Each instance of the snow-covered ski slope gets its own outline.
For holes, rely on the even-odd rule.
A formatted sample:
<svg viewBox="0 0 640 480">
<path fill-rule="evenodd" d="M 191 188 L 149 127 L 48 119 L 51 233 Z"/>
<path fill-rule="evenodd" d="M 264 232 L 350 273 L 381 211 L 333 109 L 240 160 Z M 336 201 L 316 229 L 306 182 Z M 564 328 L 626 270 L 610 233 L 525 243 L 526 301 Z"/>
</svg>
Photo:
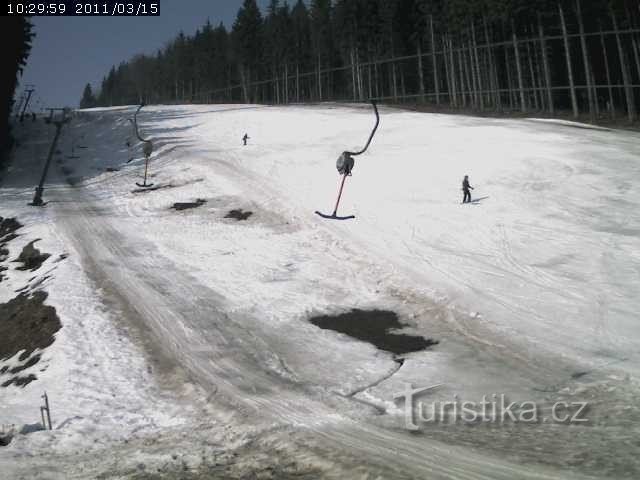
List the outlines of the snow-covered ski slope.
<svg viewBox="0 0 640 480">
<path fill-rule="evenodd" d="M 105 303 L 105 316 L 132 326 L 156 349 L 183 367 L 217 407 L 230 411 L 229 424 L 237 431 L 280 426 L 297 440 L 278 437 L 277 444 L 313 463 L 312 451 L 325 476 L 361 473 L 390 478 L 570 478 L 583 476 L 633 478 L 640 470 L 632 439 L 639 433 L 638 386 L 640 327 L 636 313 L 640 308 L 640 186 L 640 134 L 589 128 L 583 125 L 533 120 L 507 120 L 413 113 L 382 107 L 380 128 L 368 152 L 357 159 L 353 175 L 347 179 L 339 213 L 357 218 L 342 222 L 320 219 L 313 211 L 332 212 L 340 179 L 333 164 L 342 150 L 359 150 L 373 126 L 374 117 L 368 105 L 269 106 L 146 106 L 139 117 L 141 132 L 155 143 L 149 178 L 159 190 L 136 192 L 144 164 L 138 148 L 135 161 L 125 165 L 132 107 L 81 111 L 63 134 L 61 149 L 68 155 L 72 144 L 87 146 L 53 172 L 45 217 Z M 514 400 L 539 402 L 544 410 L 557 401 L 590 401 L 592 417 L 588 427 L 559 425 L 483 426 L 431 425 L 419 436 L 405 431 L 402 405 L 392 400 L 409 383 L 415 386 L 443 384 L 429 399 L 478 401 L 482 395 L 503 394 Z M 435 348 L 408 355 L 400 370 L 392 356 L 360 341 L 312 326 L 307 320 L 313 314 L 340 313 L 352 308 L 396 310 L 410 332 L 441 341 Z M 15 168 L 1 192 L 6 215 L 23 213 L 42 158 Z M 461 180 L 469 174 L 476 203 L 462 206 Z M 201 207 L 176 212 L 170 208 L 175 202 L 191 202 L 206 199 Z M 12 418 L 19 417 L 20 390 L 11 390 Z M 233 209 L 253 212 L 245 222 L 224 217 Z M 154 422 L 153 434 L 161 437 L 165 418 Z M 241 146 L 246 131 L 250 145 Z M 19 447 L 29 452 L 28 440 Z"/>
</svg>

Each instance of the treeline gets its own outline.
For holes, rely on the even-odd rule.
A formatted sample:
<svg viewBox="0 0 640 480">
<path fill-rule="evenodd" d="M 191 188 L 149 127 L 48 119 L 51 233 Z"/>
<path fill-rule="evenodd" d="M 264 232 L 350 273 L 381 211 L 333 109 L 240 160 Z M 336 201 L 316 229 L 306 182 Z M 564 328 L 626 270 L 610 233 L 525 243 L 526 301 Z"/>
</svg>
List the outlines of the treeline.
<svg viewBox="0 0 640 480">
<path fill-rule="evenodd" d="M 639 28 L 640 12 L 637 0 L 438 0 L 299 0 L 294 4 L 272 0 L 263 14 L 254 0 L 245 0 L 230 31 L 221 24 L 213 26 L 209 21 L 192 36 L 181 34 L 153 56 L 140 55 L 109 70 L 96 96 L 88 86 L 83 94 L 82 106 L 144 103 L 176 103 L 221 101 L 275 103 L 332 100 L 414 97 L 417 101 L 444 102 L 453 107 L 535 109 L 572 108 L 593 111 L 620 105 L 635 114 L 637 98 L 633 91 L 640 82 L 640 45 L 636 34 L 617 35 L 612 32 Z M 601 39 L 596 33 L 605 31 Z"/>
<path fill-rule="evenodd" d="M 31 43 L 34 36 L 32 32 L 32 25 L 27 17 L 20 16 L 16 17 L 5 17 L 2 21 L 4 38 L 2 52 L 2 61 L 3 67 L 0 73 L 1 98 L 0 103 L 0 169 L 3 165 L 13 142 L 11 135 L 9 122 L 14 103 L 15 93 L 18 81 L 18 77 L 25 65 L 31 48 Z"/>
</svg>

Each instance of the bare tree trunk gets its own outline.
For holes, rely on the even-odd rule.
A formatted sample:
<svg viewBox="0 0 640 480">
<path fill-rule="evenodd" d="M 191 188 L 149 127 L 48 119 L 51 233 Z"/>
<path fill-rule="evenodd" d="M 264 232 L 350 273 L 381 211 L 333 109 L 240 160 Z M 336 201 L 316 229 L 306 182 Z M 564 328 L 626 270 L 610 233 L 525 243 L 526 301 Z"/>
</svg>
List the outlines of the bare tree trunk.
<svg viewBox="0 0 640 480">
<path fill-rule="evenodd" d="M 374 70 L 375 90 L 375 95 L 378 99 L 380 97 L 379 78 L 378 66 L 377 62 L 375 63 L 374 64 Z"/>
<path fill-rule="evenodd" d="M 277 69 L 278 68 L 274 66 L 274 94 L 275 92 L 274 99 L 276 104 L 280 104 L 280 94 L 279 75 Z"/>
<path fill-rule="evenodd" d="M 486 17 L 483 17 L 484 32 L 489 69 L 489 87 L 491 91 L 491 102 L 494 109 L 498 107 L 496 80 L 494 75 L 494 71 L 495 63 L 493 57 L 493 52 L 491 47 L 489 33 L 487 24 Z"/>
<path fill-rule="evenodd" d="M 322 101 L 323 99 L 322 81 L 321 70 L 321 57 L 319 53 L 318 55 L 317 72 L 317 78 L 318 90 L 319 100 Z"/>
<path fill-rule="evenodd" d="M 456 108 L 458 105 L 458 92 L 456 76 L 455 59 L 454 61 L 453 42 L 450 36 L 449 37 L 449 53 L 450 71 L 454 101 Z"/>
<path fill-rule="evenodd" d="M 640 47 L 638 46 L 638 42 L 637 39 L 634 34 L 632 37 L 632 44 L 635 62 L 638 74 L 638 78 L 640 79 Z"/>
<path fill-rule="evenodd" d="M 623 79 L 625 93 L 627 104 L 627 109 L 629 122 L 634 122 L 636 115 L 635 101 L 634 98 L 633 91 L 630 85 L 630 76 L 627 67 L 627 58 L 625 54 L 618 29 L 618 23 L 614 13 L 612 9 L 610 12 L 612 19 L 616 37 L 617 44 Z"/>
<path fill-rule="evenodd" d="M 300 104 L 300 80 L 299 63 L 296 63 L 296 102 Z"/>
<path fill-rule="evenodd" d="M 470 42 L 468 42 L 465 56 L 468 61 L 468 73 L 470 76 L 470 84 L 472 88 L 472 101 L 473 107 L 477 109 L 479 105 L 478 90 L 477 80 L 475 70 L 475 63 L 473 59 L 472 47 Z"/>
<path fill-rule="evenodd" d="M 475 30 L 475 26 L 472 20 L 471 25 L 472 40 L 473 50 L 473 58 L 475 62 L 475 66 L 477 78 L 479 105 L 480 110 L 484 110 L 484 88 L 482 80 L 482 73 L 479 60 L 476 37 Z"/>
<path fill-rule="evenodd" d="M 424 76 L 422 56 L 421 41 L 420 37 L 417 42 L 418 66 L 419 82 L 419 86 L 420 102 L 425 104 L 425 89 Z"/>
<path fill-rule="evenodd" d="M 440 92 L 438 72 L 437 59 L 436 51 L 435 46 L 435 36 L 433 22 L 433 17 L 434 16 L 430 15 L 430 21 L 431 43 L 432 53 L 433 69 L 434 81 L 436 98 L 436 102 L 439 107 L 440 104 Z"/>
<path fill-rule="evenodd" d="M 249 103 L 249 96 L 247 82 L 247 75 L 245 71 L 244 65 L 240 65 L 239 68 L 239 72 L 241 79 L 242 89 L 245 103 Z"/>
<path fill-rule="evenodd" d="M 450 107 L 455 105 L 455 101 L 452 94 L 452 88 L 450 72 L 448 55 L 447 42 L 446 36 L 442 41 L 443 49 L 443 57 L 444 59 L 445 73 Z"/>
<path fill-rule="evenodd" d="M 515 25 L 513 25 L 513 44 L 515 55 L 518 80 L 520 95 L 521 110 L 523 113 L 527 113 L 527 108 L 524 87 L 520 57 L 519 48 L 516 34 L 515 29 Z"/>
<path fill-rule="evenodd" d="M 630 34 L 635 63 L 638 75 L 638 78 L 640 82 L 640 55 L 638 43 L 635 33 Z M 634 28 L 637 26 L 632 23 L 633 16 L 629 9 L 628 4 L 624 4 L 627 12 L 627 16 L 630 20 L 630 28 Z M 639 9 L 640 11 L 640 4 L 638 4 Z"/>
<path fill-rule="evenodd" d="M 359 53 L 358 49 L 356 49 L 356 53 L 357 73 L 357 78 L 358 84 L 359 96 L 358 98 L 362 101 L 364 98 L 364 85 L 362 73 L 362 68 L 360 65 L 359 57 Z"/>
<path fill-rule="evenodd" d="M 581 0 L 575 0 L 575 3 L 578 21 L 580 38 L 583 57 L 583 61 L 585 70 L 585 77 L 587 85 L 587 89 L 588 97 L 590 118 L 592 122 L 595 120 L 595 112 L 594 105 L 595 101 L 592 81 L 591 76 L 591 70 L 586 41 L 581 5 Z"/>
<path fill-rule="evenodd" d="M 462 104 L 465 109 L 467 105 L 468 87 L 465 83 L 465 72 L 463 64 L 462 49 L 461 47 L 458 51 L 458 60 L 460 76 L 460 84 Z"/>
<path fill-rule="evenodd" d="M 469 103 L 471 107 L 475 107 L 476 103 L 475 91 L 472 73 L 471 72 L 471 64 L 469 61 L 467 54 L 467 49 L 460 47 L 460 55 L 461 55 L 464 68 L 464 75 L 466 80 Z"/>
<path fill-rule="evenodd" d="M 532 92 L 533 102 L 535 111 L 539 111 L 538 94 L 536 78 L 530 46 L 529 41 L 527 44 L 527 48 L 526 53 L 527 51 L 528 62 L 531 79 Z"/>
<path fill-rule="evenodd" d="M 288 71 L 288 65 L 289 64 L 285 63 L 284 74 L 285 98 L 285 103 L 289 105 L 289 87 L 288 78 L 289 80 Z"/>
<path fill-rule="evenodd" d="M 549 111 L 553 115 L 555 112 L 554 104 L 550 71 L 546 41 L 542 24 L 540 17 L 538 14 L 538 27 L 540 42 L 541 54 L 543 62 L 544 73 Z"/>
<path fill-rule="evenodd" d="M 574 118 L 578 118 L 579 112 L 572 66 L 570 48 L 564 13 L 561 4 L 558 4 L 559 11 L 563 33 L 565 50 L 567 67 L 570 86 L 570 92 Z"/>
<path fill-rule="evenodd" d="M 597 88 L 597 84 L 593 68 L 593 67 L 592 63 L 590 67 L 591 83 L 593 87 L 594 97 L 594 105 L 596 118 L 600 118 L 600 105 L 598 93 Z"/>
<path fill-rule="evenodd" d="M 600 34 L 601 46 L 604 58 L 605 70 L 608 89 L 609 99 L 609 103 L 608 107 L 609 113 L 612 119 L 615 119 L 615 103 L 614 99 L 612 83 L 611 74 L 608 55 L 605 38 L 603 33 L 601 23 L 599 26 Z"/>
<path fill-rule="evenodd" d="M 352 78 L 353 94 L 353 98 L 356 102 L 358 93 L 357 92 L 356 74 L 355 67 L 356 69 L 354 50 L 352 46 L 351 51 L 351 62 Z"/>
<path fill-rule="evenodd" d="M 393 95 L 394 101 L 398 102 L 397 101 L 398 93 L 397 78 L 397 74 L 395 62 L 391 62 L 392 70 L 392 79 Z M 392 51 L 392 55 L 393 57 L 393 53 Z"/>
</svg>

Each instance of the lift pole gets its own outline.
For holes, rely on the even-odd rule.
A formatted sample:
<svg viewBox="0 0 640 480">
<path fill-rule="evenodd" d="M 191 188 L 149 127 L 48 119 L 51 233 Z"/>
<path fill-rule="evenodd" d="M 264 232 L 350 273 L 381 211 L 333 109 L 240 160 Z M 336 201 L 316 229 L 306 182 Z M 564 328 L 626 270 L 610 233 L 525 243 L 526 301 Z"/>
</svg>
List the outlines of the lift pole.
<svg viewBox="0 0 640 480">
<path fill-rule="evenodd" d="M 42 194 L 44 190 L 44 185 L 51 161 L 54 154 L 61 131 L 63 125 L 69 122 L 70 118 L 67 118 L 63 112 L 63 119 L 51 122 L 56 126 L 56 132 L 52 143 L 49 152 L 44 168 L 38 187 L 36 187 L 33 201 L 28 205 L 37 206 L 43 206 Z"/>
<path fill-rule="evenodd" d="M 24 121 L 24 116 L 30 100 L 32 95 L 35 90 L 33 87 L 25 89 L 27 96 L 27 97 L 22 110 L 20 117 L 20 122 Z"/>
</svg>

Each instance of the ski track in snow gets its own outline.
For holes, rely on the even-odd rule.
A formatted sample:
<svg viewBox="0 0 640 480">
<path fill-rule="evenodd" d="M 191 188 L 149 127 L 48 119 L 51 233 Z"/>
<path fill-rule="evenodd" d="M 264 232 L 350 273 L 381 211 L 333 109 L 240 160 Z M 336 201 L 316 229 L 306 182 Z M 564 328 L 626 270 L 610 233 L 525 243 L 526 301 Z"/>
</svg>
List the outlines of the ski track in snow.
<svg viewBox="0 0 640 480">
<path fill-rule="evenodd" d="M 125 143 L 133 108 L 83 111 L 63 133 L 60 148 L 66 155 L 73 139 L 89 148 L 76 152 L 81 158 L 53 162 L 45 210 L 26 207 L 37 170 L 48 146 L 45 127 L 26 127 L 20 160 L 0 192 L 4 217 L 16 215 L 26 228 L 10 251 L 39 236 L 42 251 L 71 254 L 44 284 L 64 326 L 45 358 L 49 368 L 25 389 L 1 389 L 3 423 L 34 423 L 43 389 L 54 399 L 58 430 L 17 437 L 0 455 L 15 478 L 46 472 L 53 463 L 61 479 L 136 467 L 137 462 L 169 462 L 173 450 L 198 450 L 209 436 L 227 449 L 277 425 L 284 430 L 265 434 L 294 457 L 324 467 L 327 476 L 369 475 L 373 478 L 575 478 L 593 473 L 587 461 L 576 461 L 587 451 L 595 463 L 615 454 L 620 458 L 599 469 L 619 476 L 640 471 L 624 435 L 638 432 L 638 412 L 629 406 L 637 392 L 638 352 L 639 218 L 637 211 L 640 136 L 635 133 L 579 129 L 560 123 L 417 114 L 382 108 L 382 124 L 369 152 L 357 158 L 353 177 L 348 178 L 340 212 L 358 217 L 350 222 L 321 221 L 312 211 L 332 208 L 339 179 L 332 164 L 343 150 L 357 148 L 367 134 L 373 115 L 362 107 L 161 106 L 144 108 L 140 116 L 141 131 L 154 142 L 150 179 L 160 190 L 132 193 L 143 166 L 140 151 L 128 166 Z M 392 401 L 405 385 L 444 384 L 434 399 L 479 399 L 483 394 L 500 393 L 546 405 L 558 399 L 585 399 L 607 410 L 588 433 L 541 426 L 515 429 L 504 446 L 504 432 L 441 426 L 417 437 L 402 430 L 402 409 Z M 442 341 L 435 349 L 408 355 L 396 374 L 392 355 L 305 322 L 311 314 L 343 311 L 352 308 L 383 308 L 397 311 L 413 332 Z M 476 205 L 460 205 L 460 181 L 469 173 L 476 197 L 488 197 Z M 3 302 L 26 279 L 11 269 L 9 283 L 1 283 Z M 531 444 L 556 444 L 575 443 L 564 451 L 535 452 Z M 246 222 L 223 218 L 229 210 L 241 208 L 254 213 Z M 206 199 L 198 209 L 174 212 L 171 204 Z M 111 463 L 99 458 L 104 448 L 116 452 Z M 240 136 L 249 131 L 250 145 L 243 148 Z M 184 439 L 197 425 L 203 432 Z M 571 377 L 578 372 L 587 373 L 579 382 Z M 81 462 L 67 459 L 80 452 Z"/>
</svg>

